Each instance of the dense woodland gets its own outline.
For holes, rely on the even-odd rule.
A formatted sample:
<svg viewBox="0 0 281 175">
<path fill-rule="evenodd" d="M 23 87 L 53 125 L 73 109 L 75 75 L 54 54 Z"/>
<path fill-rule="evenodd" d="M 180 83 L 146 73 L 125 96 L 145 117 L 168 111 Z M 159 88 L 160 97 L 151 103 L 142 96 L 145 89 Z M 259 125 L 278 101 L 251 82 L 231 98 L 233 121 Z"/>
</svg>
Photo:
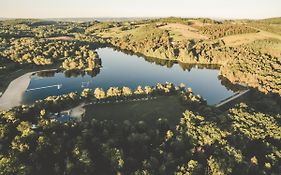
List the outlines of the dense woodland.
<svg viewBox="0 0 281 175">
<path fill-rule="evenodd" d="M 215 109 L 211 109 L 198 97 L 193 95 L 191 89 L 185 89 L 184 85 L 176 87 L 168 82 L 167 84 L 158 84 L 154 87 L 138 87 L 135 91 L 126 87 L 120 88 L 110 88 L 105 91 L 99 88 L 93 91 L 85 89 L 81 94 L 71 93 L 67 95 L 50 97 L 31 106 L 22 106 L 1 113 L 1 162 L 0 166 L 2 174 L 140 174 L 246 174 L 279 174 L 281 157 L 280 148 L 280 107 L 275 106 L 277 111 L 269 115 L 244 103 L 230 109 L 222 115 Z M 153 121 L 145 121 L 133 122 L 129 120 L 121 122 L 101 121 L 86 118 L 80 122 L 71 121 L 63 124 L 51 121 L 48 114 L 59 111 L 71 104 L 75 105 L 80 101 L 98 100 L 135 97 L 142 96 L 142 94 L 156 96 L 177 94 L 182 96 L 182 101 L 188 110 L 184 112 L 177 126 L 171 126 L 167 120 L 163 118 Z"/>
<path fill-rule="evenodd" d="M 25 38 L 21 39 L 17 39 L 11 42 L 9 48 L 4 50 L 2 53 L 2 56 L 12 61 L 17 62 L 20 64 L 27 64 L 32 63 L 38 65 L 49 65 L 62 62 L 62 68 L 67 70 L 78 69 L 92 70 L 96 67 L 101 66 L 101 62 L 96 52 L 92 50 L 89 45 L 84 45 L 79 42 L 71 41 L 59 41 L 53 42 L 48 40 L 29 38 Z"/>
<path fill-rule="evenodd" d="M 199 29 L 203 34 L 207 34 L 210 38 L 214 39 L 221 38 L 225 36 L 232 35 L 241 34 L 258 32 L 257 30 L 247 26 L 243 25 L 224 24 L 223 24 L 217 24 L 213 25 L 209 25 L 201 27 L 199 27 Z"/>
<path fill-rule="evenodd" d="M 48 97 L 31 105 L 22 105 L 6 111 L 0 111 L 0 174 L 6 175 L 21 174 L 106 174 L 134 174 L 138 175 L 173 174 L 177 175 L 198 174 L 264 175 L 269 174 L 276 175 L 281 173 L 281 99 L 281 60 L 280 18 L 251 21 L 247 20 L 231 21 L 219 21 L 208 19 L 163 18 L 147 20 L 104 22 L 95 21 L 87 22 L 61 22 L 41 20 L 8 20 L 0 21 L 0 83 L 12 81 L 8 76 L 20 69 L 43 69 L 50 66 L 64 70 L 66 75 L 70 77 L 89 72 L 94 76 L 102 65 L 102 61 L 95 50 L 100 47 L 113 47 L 129 53 L 147 56 L 146 60 L 170 67 L 174 62 L 181 64 L 183 69 L 189 69 L 188 64 L 218 65 L 222 77 L 233 83 L 241 84 L 253 88 L 248 95 L 226 109 L 220 109 L 208 106 L 204 100 L 182 84 L 178 87 L 170 83 L 158 84 L 153 87 L 146 86 L 133 89 L 126 87 L 112 87 L 106 90 L 99 88 L 94 90 L 86 89 L 81 93 L 73 92 L 65 95 Z M 179 96 L 182 104 L 186 107 L 177 125 L 172 125 L 166 118 L 150 121 L 124 121 L 96 120 L 95 116 L 86 118 L 79 122 L 75 120 L 63 123 L 53 121 L 49 116 L 83 103 L 124 100 L 171 95 Z M 169 24 L 180 24 L 187 28 L 173 31 L 162 28 Z M 178 33 L 184 29 L 191 37 L 201 35 L 207 39 L 187 39 Z M 243 43 L 236 45 L 229 44 L 234 35 Z M 262 38 L 259 32 L 269 32 L 270 37 Z"/>
<path fill-rule="evenodd" d="M 238 82 L 250 85 L 251 86 L 257 88 L 264 93 L 268 93 L 272 92 L 274 93 L 281 94 L 281 83 L 280 85 L 281 79 L 280 73 L 281 67 L 281 62 L 280 57 L 276 57 L 266 53 L 261 53 L 250 47 L 246 46 L 241 48 L 236 52 L 237 56 L 233 60 L 229 61 L 227 65 L 222 66 L 221 71 L 223 75 L 233 82 Z"/>
</svg>

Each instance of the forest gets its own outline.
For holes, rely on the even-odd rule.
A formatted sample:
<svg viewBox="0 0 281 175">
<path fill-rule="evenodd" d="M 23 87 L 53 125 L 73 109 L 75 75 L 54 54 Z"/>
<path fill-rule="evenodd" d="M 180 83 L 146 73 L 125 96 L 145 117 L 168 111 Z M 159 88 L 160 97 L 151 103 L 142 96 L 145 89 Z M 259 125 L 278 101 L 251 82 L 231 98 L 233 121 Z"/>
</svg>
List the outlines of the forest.
<svg viewBox="0 0 281 175">
<path fill-rule="evenodd" d="M 257 24 L 262 25 L 270 23 L 270 20 L 260 21 L 229 21 L 221 22 L 208 19 L 163 18 L 163 19 L 143 21 L 126 22 L 101 22 L 97 21 L 80 23 L 70 22 L 60 22 L 33 20 L 10 20 L 2 21 L 0 27 L 2 33 L 0 39 L 1 57 L 5 58 L 10 61 L 22 64 L 50 65 L 60 63 L 63 69 L 74 69 L 93 70 L 93 68 L 101 66 L 101 62 L 98 58 L 97 54 L 89 51 L 99 47 L 112 46 L 124 50 L 154 58 L 191 64 L 215 64 L 221 65 L 221 74 L 232 82 L 245 83 L 252 87 L 257 88 L 266 93 L 270 92 L 279 93 L 278 80 L 280 81 L 280 71 L 275 71 L 280 69 L 280 36 L 275 34 L 274 31 L 269 30 L 252 26 Z M 172 32 L 160 28 L 170 23 L 185 24 L 192 37 L 195 32 L 210 38 L 206 40 L 198 39 L 186 39 L 182 36 L 174 36 Z M 249 38 L 253 37 L 257 39 L 250 43 L 246 40 L 238 45 L 232 46 L 227 37 L 236 36 L 239 38 L 241 34 Z M 250 70 L 238 63 L 243 62 L 243 65 L 252 65 L 249 60 L 251 60 L 256 64 L 260 62 L 259 60 L 267 60 L 268 63 L 260 64 L 258 69 Z M 259 33 L 263 32 L 263 30 L 273 32 L 268 38 L 260 38 Z M 272 73 L 277 74 L 270 77 L 276 81 L 267 80 L 267 73 Z M 274 25 L 278 27 L 278 18 L 272 20 Z M 42 33 L 47 36 L 39 36 Z M 244 78 L 240 79 L 241 73 Z M 275 46 L 277 49 L 270 49 Z M 274 45 L 270 45 L 273 41 Z M 267 67 L 268 64 L 273 65 Z"/>
<path fill-rule="evenodd" d="M 93 174 L 107 175 L 111 174 L 158 175 L 199 175 L 203 174 L 222 175 L 264 175 L 268 174 L 277 175 L 281 172 L 281 39 L 280 31 L 281 18 L 261 20 L 225 20 L 220 21 L 204 18 L 171 18 L 111 21 L 104 22 L 96 20 L 76 22 L 29 19 L 0 20 L 0 97 L 11 81 L 26 72 L 54 68 L 64 72 L 67 77 L 71 78 L 86 72 L 94 77 L 103 69 L 102 60 L 96 50 L 100 48 L 109 47 L 134 55 L 145 56 L 145 60 L 160 65 L 172 66 L 177 63 L 184 69 L 190 69 L 193 65 L 218 67 L 220 73 L 220 77 L 230 84 L 242 85 L 250 90 L 248 94 L 221 108 L 208 105 L 204 98 L 183 84 L 159 83 L 152 86 L 139 86 L 135 88 L 112 86 L 107 89 L 99 87 L 95 89 L 86 88 L 81 91 L 48 97 L 30 104 L 23 104 L 7 110 L 0 110 L 0 174 L 11 175 L 56 174 L 60 175 Z M 52 117 L 82 104 L 87 105 L 90 109 L 95 104 L 136 101 L 141 99 L 165 98 L 174 96 L 185 109 L 180 116 L 175 116 L 178 122 L 174 125 L 169 119 L 156 116 L 152 119 L 137 121 L 129 118 L 123 121 L 97 119 L 89 113 L 79 121 L 75 120 L 60 122 Z M 48 76 L 47 72 L 40 75 Z"/>
<path fill-rule="evenodd" d="M 210 108 L 199 98 L 192 95 L 191 89 L 182 85 L 178 87 L 168 83 L 166 84 L 159 84 L 154 87 L 137 88 L 134 92 L 135 96 L 142 95 L 139 93 L 151 93 L 157 96 L 162 95 L 176 94 L 180 95 L 188 110 L 184 112 L 176 126 L 171 126 L 166 119 L 160 118 L 152 123 L 147 121 L 134 122 L 127 120 L 122 122 L 100 121 L 93 118 L 86 118 L 80 122 L 70 121 L 64 124 L 52 121 L 49 115 L 81 100 L 103 100 L 107 98 L 118 98 L 131 96 L 133 91 L 126 87 L 120 89 L 112 87 L 105 91 L 99 88 L 93 90 L 84 90 L 81 94 L 71 93 L 67 95 L 50 97 L 31 106 L 21 106 L 1 113 L 1 173 L 6 174 L 110 174 L 241 174 L 278 174 L 280 170 L 280 162 L 281 158 L 280 147 L 281 130 L 280 125 L 280 106 L 275 105 L 276 111 L 272 111 L 271 115 L 264 113 L 250 103 L 242 103 L 230 109 L 225 113 Z M 47 158 L 52 156 L 54 159 Z"/>
</svg>

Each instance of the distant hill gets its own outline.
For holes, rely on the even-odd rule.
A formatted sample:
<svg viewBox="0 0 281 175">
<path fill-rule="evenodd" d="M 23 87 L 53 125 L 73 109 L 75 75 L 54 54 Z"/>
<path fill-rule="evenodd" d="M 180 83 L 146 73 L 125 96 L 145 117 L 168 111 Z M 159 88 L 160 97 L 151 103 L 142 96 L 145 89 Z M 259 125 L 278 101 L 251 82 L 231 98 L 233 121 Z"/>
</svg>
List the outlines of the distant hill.
<svg viewBox="0 0 281 175">
<path fill-rule="evenodd" d="M 156 19 L 156 17 L 117 17 L 119 18 L 111 17 L 102 17 L 84 18 L 40 18 L 36 19 L 20 18 L 6 18 L 0 17 L 0 21 L 12 21 L 29 20 L 46 21 L 64 22 L 88 22 L 97 21 L 104 22 L 108 22 L 115 21 L 113 22 L 131 21 L 143 20 L 152 19 Z"/>
<path fill-rule="evenodd" d="M 270 18 L 259 20 L 260 22 L 274 24 L 281 24 L 281 17 L 277 17 L 275 18 Z"/>
<path fill-rule="evenodd" d="M 171 22 L 175 21 L 180 22 L 186 22 L 186 20 L 196 19 L 196 20 L 212 22 L 225 21 L 229 21 L 225 19 L 223 20 L 219 19 L 205 18 L 190 18 L 170 17 L 163 17 L 165 18 L 157 17 L 102 17 L 82 18 L 40 18 L 36 19 L 22 18 L 8 18 L 0 17 L 0 21 L 18 21 L 16 22 L 28 20 L 29 21 L 41 21 L 49 22 L 53 21 L 58 22 L 90 22 L 94 21 L 107 22 L 111 22 L 111 21 L 115 22 L 130 21 L 147 20 L 152 19 L 164 22 Z M 253 21 L 265 23 L 276 24 L 281 24 L 281 17 L 277 17 L 273 18 L 269 18 L 256 20 L 244 19 L 246 20 L 230 20 L 233 21 L 244 21 L 248 22 Z"/>
<path fill-rule="evenodd" d="M 44 20 L 62 22 L 88 22 L 95 21 L 95 19 L 93 18 L 44 18 L 46 19 L 42 19 Z"/>
<path fill-rule="evenodd" d="M 154 18 L 138 17 L 140 18 L 130 17 L 120 17 L 116 18 L 112 17 L 95 17 L 91 18 L 52 18 L 42 19 L 44 20 L 64 22 L 90 22 L 94 21 L 107 22 L 114 22 L 131 21 L 143 20 L 150 19 L 154 19 Z"/>
</svg>

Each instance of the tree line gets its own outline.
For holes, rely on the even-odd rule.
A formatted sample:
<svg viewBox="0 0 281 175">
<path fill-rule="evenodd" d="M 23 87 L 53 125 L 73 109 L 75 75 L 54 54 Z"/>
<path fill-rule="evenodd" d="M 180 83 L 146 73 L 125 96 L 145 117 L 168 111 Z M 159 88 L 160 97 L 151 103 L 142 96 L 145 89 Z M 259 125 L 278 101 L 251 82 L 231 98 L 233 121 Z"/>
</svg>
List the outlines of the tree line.
<svg viewBox="0 0 281 175">
<path fill-rule="evenodd" d="M 9 48 L 0 53 L 3 57 L 18 63 L 23 64 L 48 65 L 50 65 L 62 62 L 62 68 L 69 70 L 77 69 L 82 70 L 92 70 L 97 67 L 101 67 L 101 61 L 98 56 L 96 52 L 91 49 L 90 45 L 86 45 L 80 42 L 74 41 L 53 41 L 42 39 L 38 40 L 31 38 L 24 38 L 20 39 L 17 39 L 12 42 Z"/>
<path fill-rule="evenodd" d="M 249 26 L 238 24 L 234 24 L 224 23 L 222 24 L 218 24 L 208 25 L 202 26 L 198 28 L 202 34 L 206 34 L 208 36 L 212 39 L 222 38 L 223 37 L 231 35 L 243 34 L 250 33 L 255 33 L 259 31 Z"/>
<path fill-rule="evenodd" d="M 38 102 L 29 106 L 21 106 L 7 111 L 1 112 L 0 137 L 1 152 L 0 157 L 0 169 L 3 174 L 136 174 L 173 174 L 177 175 L 190 174 L 231 174 L 235 175 L 244 174 L 254 175 L 259 174 L 278 174 L 280 167 L 281 156 L 279 148 L 280 143 L 280 115 L 269 116 L 245 104 L 241 104 L 223 113 L 213 113 L 211 117 L 202 114 L 203 108 L 195 112 L 193 107 L 184 112 L 179 123 L 175 126 L 171 126 L 165 118 L 160 118 L 151 124 L 143 121 L 133 122 L 127 120 L 120 122 L 107 121 L 92 119 L 83 120 L 80 122 L 70 121 L 66 123 L 51 122 L 48 116 L 50 109 L 47 105 L 58 106 L 63 103 L 67 108 L 73 99 L 88 98 L 87 90 L 80 94 L 72 93 L 67 95 L 47 98 L 44 103 Z M 188 97 L 192 89 L 186 89 L 181 85 L 182 92 Z M 123 87 L 122 91 L 124 96 L 131 94 L 129 88 Z M 167 93 L 166 85 L 158 85 L 162 93 Z M 113 88 L 108 88 L 110 99 L 113 94 L 118 95 Z M 99 98 L 104 96 L 96 89 L 94 94 Z M 199 103 L 197 100 L 192 103 Z M 34 123 L 37 127 L 33 128 Z"/>
</svg>

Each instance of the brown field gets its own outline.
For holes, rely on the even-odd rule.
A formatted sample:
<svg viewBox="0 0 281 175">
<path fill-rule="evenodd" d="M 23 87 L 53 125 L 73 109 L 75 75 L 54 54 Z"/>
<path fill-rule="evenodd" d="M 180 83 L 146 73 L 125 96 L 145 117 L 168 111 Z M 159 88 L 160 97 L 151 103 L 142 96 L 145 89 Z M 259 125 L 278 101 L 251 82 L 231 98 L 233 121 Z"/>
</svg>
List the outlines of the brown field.
<svg viewBox="0 0 281 175">
<path fill-rule="evenodd" d="M 198 30 L 190 26 L 182 24 L 176 23 L 171 23 L 164 26 L 160 27 L 161 29 L 165 29 L 169 31 L 174 37 L 175 40 L 188 39 L 208 39 L 208 37 L 201 34 L 200 34 Z"/>
<path fill-rule="evenodd" d="M 281 40 L 281 36 L 277 34 L 272 33 L 264 31 L 261 31 L 257 33 L 253 33 L 243 34 L 235 35 L 223 37 L 224 42 L 229 46 L 237 46 L 243 44 L 248 44 L 252 42 L 257 40 L 270 39 L 276 39 Z"/>
</svg>

